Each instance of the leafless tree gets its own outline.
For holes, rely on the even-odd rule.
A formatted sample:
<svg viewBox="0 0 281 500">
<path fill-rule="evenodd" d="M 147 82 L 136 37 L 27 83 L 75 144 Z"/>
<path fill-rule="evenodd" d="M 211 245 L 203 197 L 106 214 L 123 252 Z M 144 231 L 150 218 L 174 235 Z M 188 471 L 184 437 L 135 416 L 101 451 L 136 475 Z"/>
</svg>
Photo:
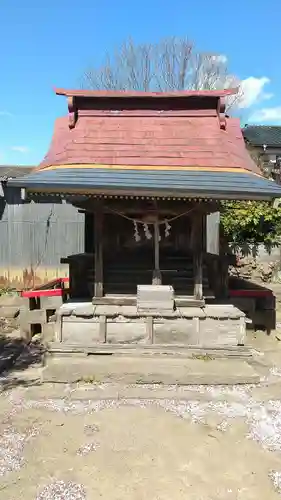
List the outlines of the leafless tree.
<svg viewBox="0 0 281 500">
<path fill-rule="evenodd" d="M 85 71 L 82 81 L 82 88 L 116 90 L 155 91 L 188 90 L 219 89 L 239 86 L 239 80 L 227 71 L 227 60 L 225 56 L 212 53 L 202 53 L 197 51 L 192 43 L 187 38 L 168 38 L 154 44 L 136 44 L 133 40 L 129 40 L 119 47 L 113 55 L 107 55 L 105 64 L 99 67 L 90 68 Z M 228 102 L 228 109 L 238 104 L 241 97 L 241 91 Z"/>
</svg>

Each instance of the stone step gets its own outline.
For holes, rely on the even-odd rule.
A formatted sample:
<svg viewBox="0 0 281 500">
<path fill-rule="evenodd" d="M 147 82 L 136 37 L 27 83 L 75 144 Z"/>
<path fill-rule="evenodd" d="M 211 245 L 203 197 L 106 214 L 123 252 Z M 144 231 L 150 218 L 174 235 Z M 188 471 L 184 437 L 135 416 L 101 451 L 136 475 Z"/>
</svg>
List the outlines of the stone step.
<svg viewBox="0 0 281 500">
<path fill-rule="evenodd" d="M 86 355 L 112 354 L 120 356 L 127 355 L 136 357 L 143 356 L 177 356 L 189 358 L 199 357 L 215 359 L 218 358 L 239 358 L 252 359 L 252 350 L 246 346 L 220 346 L 205 348 L 193 346 L 171 344 L 167 345 L 145 344 L 96 344 L 94 345 L 70 344 L 62 342 L 50 342 L 48 345 L 48 350 L 51 355 L 77 355 L 81 354 Z"/>
<path fill-rule="evenodd" d="M 75 359 L 75 357 L 49 359 L 43 371 L 43 382 L 50 382 L 73 383 L 80 381 L 89 381 L 97 383 L 115 382 L 126 384 L 153 384 L 158 383 L 171 385 L 175 384 L 180 385 L 225 385 L 259 383 L 260 377 L 247 362 L 240 360 L 214 360 L 188 359 L 179 357 L 169 358 L 160 358 L 142 357 L 144 358 L 113 356 L 94 356 L 92 357 Z"/>
</svg>

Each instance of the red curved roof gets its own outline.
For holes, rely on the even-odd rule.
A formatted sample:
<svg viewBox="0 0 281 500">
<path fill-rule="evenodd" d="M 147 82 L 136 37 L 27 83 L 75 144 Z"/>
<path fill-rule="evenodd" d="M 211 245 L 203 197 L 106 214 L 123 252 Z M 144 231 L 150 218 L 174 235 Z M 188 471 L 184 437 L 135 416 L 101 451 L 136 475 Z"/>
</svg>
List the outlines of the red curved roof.
<svg viewBox="0 0 281 500">
<path fill-rule="evenodd" d="M 235 92 L 233 89 L 220 91 L 195 91 L 160 93 L 70 90 L 57 89 L 56 92 L 69 97 L 69 115 L 56 120 L 54 134 L 50 148 L 40 167 L 75 164 L 143 167 L 173 169 L 180 168 L 242 169 L 256 173 L 260 173 L 259 169 L 251 159 L 245 147 L 239 120 L 225 117 L 222 98 Z M 192 96 L 196 99 L 183 99 L 187 96 Z M 129 101 L 122 97 L 132 97 Z M 117 97 L 114 101 L 108 97 Z"/>
</svg>

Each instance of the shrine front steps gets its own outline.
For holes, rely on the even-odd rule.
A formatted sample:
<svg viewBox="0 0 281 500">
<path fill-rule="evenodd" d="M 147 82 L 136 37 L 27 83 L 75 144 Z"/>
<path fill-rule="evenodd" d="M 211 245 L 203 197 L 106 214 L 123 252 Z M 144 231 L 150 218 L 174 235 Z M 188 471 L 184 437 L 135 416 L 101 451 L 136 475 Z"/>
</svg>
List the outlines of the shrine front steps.
<svg viewBox="0 0 281 500">
<path fill-rule="evenodd" d="M 112 382 L 122 384 L 154 384 L 177 385 L 222 385 L 255 384 L 260 382 L 260 377 L 253 367 L 245 361 L 238 359 L 214 359 L 206 357 L 202 359 L 177 357 L 151 357 L 121 356 L 115 355 L 113 356 L 96 356 L 80 357 L 76 356 L 66 357 L 48 357 L 47 364 L 43 370 L 42 377 L 44 382 L 70 383 L 85 382 L 96 384 L 108 383 Z"/>
</svg>

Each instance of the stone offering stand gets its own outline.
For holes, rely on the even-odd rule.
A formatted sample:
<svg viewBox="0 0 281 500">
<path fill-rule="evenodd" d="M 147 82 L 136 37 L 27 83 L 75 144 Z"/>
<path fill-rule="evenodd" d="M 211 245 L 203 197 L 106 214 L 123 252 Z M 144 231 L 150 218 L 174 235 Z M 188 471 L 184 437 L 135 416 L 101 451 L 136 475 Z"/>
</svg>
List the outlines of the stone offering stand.
<svg viewBox="0 0 281 500">
<path fill-rule="evenodd" d="M 56 314 L 56 320 L 54 324 L 54 343 L 51 342 L 50 347 L 58 348 L 73 347 L 76 351 L 85 347 L 89 347 L 106 350 L 135 345 L 140 347 L 147 345 L 175 345 L 205 347 L 234 346 L 244 345 L 246 328 L 245 323 L 245 315 L 238 309 L 231 305 L 215 306 L 211 305 L 203 307 L 179 307 L 174 311 L 159 312 L 150 310 L 142 311 L 138 310 L 137 306 L 131 305 L 116 306 L 112 305 L 94 305 L 89 302 L 79 303 L 69 302 L 62 305 Z"/>
<path fill-rule="evenodd" d="M 81 352 L 90 353 L 109 352 L 118 352 L 135 349 L 146 351 L 166 351 L 170 353 L 175 349 L 226 349 L 237 353 L 244 352 L 242 348 L 245 342 L 246 328 L 245 314 L 231 304 L 201 305 L 192 305 L 188 299 L 172 299 L 173 308 L 167 299 L 156 303 L 157 307 L 153 307 L 153 303 L 146 300 L 142 303 L 135 297 L 105 297 L 101 299 L 93 298 L 92 302 L 86 301 L 75 301 L 68 299 L 68 291 L 62 287 L 57 289 L 25 292 L 21 298 L 20 321 L 21 335 L 29 342 L 34 333 L 41 333 L 44 344 L 48 346 L 49 352 Z"/>
</svg>

